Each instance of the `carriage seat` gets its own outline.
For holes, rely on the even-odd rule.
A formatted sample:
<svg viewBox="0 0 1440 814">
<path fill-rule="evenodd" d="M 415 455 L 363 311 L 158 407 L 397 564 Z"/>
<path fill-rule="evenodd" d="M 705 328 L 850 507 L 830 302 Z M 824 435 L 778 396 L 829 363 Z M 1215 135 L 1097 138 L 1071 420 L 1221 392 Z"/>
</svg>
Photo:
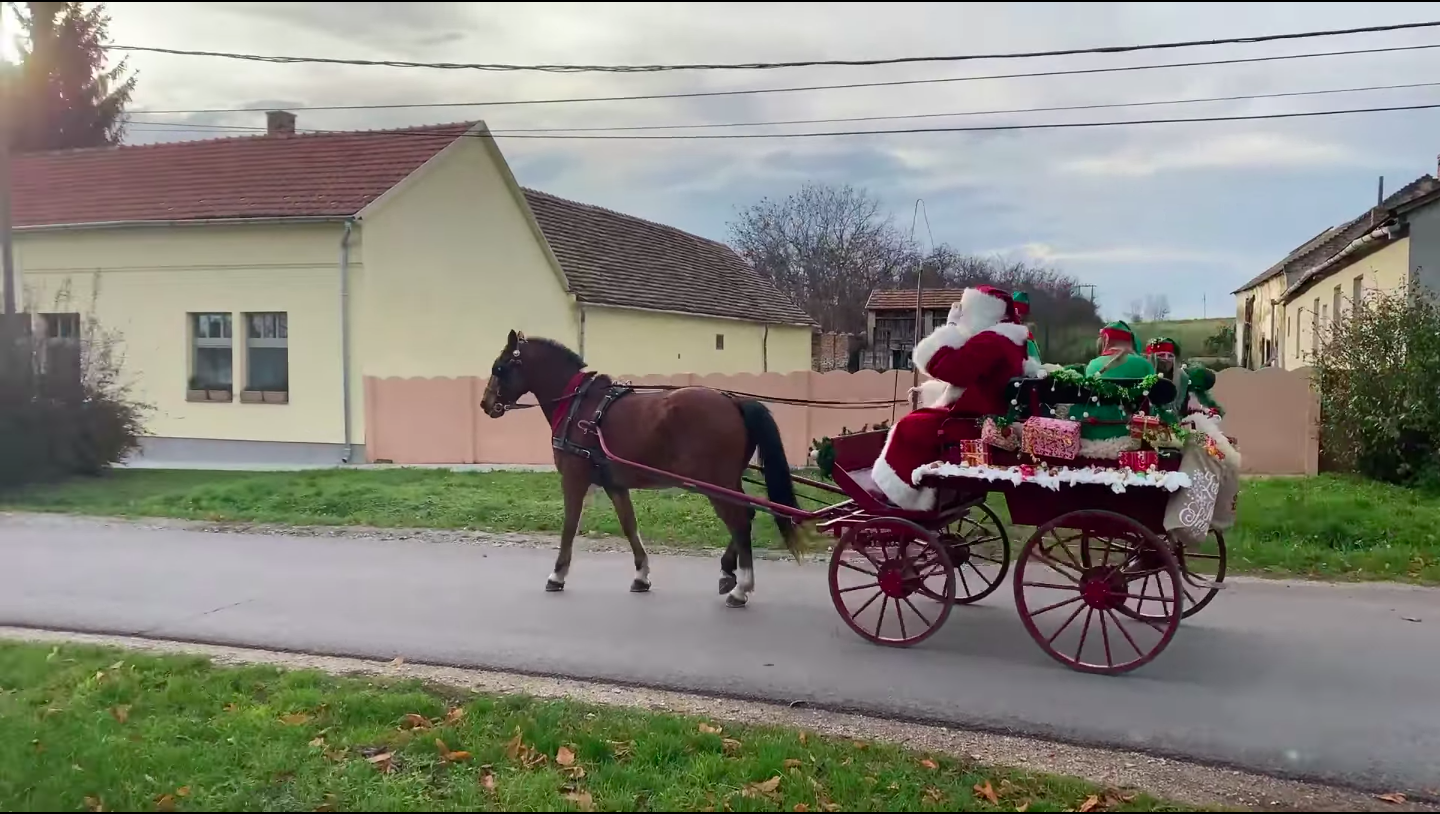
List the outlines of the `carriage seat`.
<svg viewBox="0 0 1440 814">
<path fill-rule="evenodd" d="M 1052 417 L 1054 406 L 1061 404 L 1080 404 L 1089 402 L 1091 394 L 1078 386 L 1048 378 L 1043 379 L 1018 377 L 1010 380 L 1006 387 L 1005 398 L 1007 402 L 1013 401 L 1019 418 Z M 1147 393 L 1145 400 L 1152 404 L 1169 404 L 1173 402 L 1178 392 L 1173 381 L 1160 377 Z M 1124 386 L 1135 386 L 1142 382 L 1138 379 L 1107 379 L 1109 383 Z M 1129 405 L 1138 409 L 1144 405 Z"/>
<path fill-rule="evenodd" d="M 863 489 L 865 493 L 882 504 L 888 506 L 893 505 L 890 500 L 874 481 L 872 475 L 872 468 L 867 468 L 846 472 L 856 485 Z"/>
</svg>

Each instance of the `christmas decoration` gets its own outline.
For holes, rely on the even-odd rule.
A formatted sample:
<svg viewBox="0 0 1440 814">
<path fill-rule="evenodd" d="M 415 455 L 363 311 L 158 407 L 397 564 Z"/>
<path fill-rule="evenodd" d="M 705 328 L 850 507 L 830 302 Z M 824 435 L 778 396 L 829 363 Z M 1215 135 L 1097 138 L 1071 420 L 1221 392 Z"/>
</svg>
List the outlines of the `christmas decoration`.
<svg viewBox="0 0 1440 814">
<path fill-rule="evenodd" d="M 989 446 L 982 440 L 965 440 L 958 443 L 961 457 L 961 462 L 970 466 L 988 465 L 991 461 Z"/>
<path fill-rule="evenodd" d="M 1054 491 L 1059 491 L 1061 487 L 1088 484 L 1108 486 L 1114 493 L 1124 493 L 1130 488 L 1159 488 L 1173 493 L 1190 486 L 1190 478 L 1182 472 L 1166 472 L 1151 470 L 1142 472 L 1104 467 L 1049 467 L 1024 465 L 1007 467 L 990 465 L 971 466 L 941 462 L 918 466 L 913 475 L 916 485 L 929 478 L 970 478 L 992 482 L 1005 482 L 1013 485 L 1032 484 Z"/>
<path fill-rule="evenodd" d="M 1033 456 L 1066 459 L 1074 459 L 1080 452 L 1080 424 L 1076 421 L 1041 417 L 1032 417 L 1023 422 L 1022 451 Z"/>
<path fill-rule="evenodd" d="M 1120 467 L 1129 469 L 1138 472 L 1143 472 L 1158 466 L 1159 459 L 1157 451 L 1149 450 L 1120 452 L 1118 459 L 1118 463 Z"/>
<path fill-rule="evenodd" d="M 981 434 L 981 440 L 990 445 L 1001 449 L 1014 450 L 1018 448 L 1020 432 L 1018 428 L 1008 421 L 994 417 L 988 417 L 983 424 Z"/>
</svg>

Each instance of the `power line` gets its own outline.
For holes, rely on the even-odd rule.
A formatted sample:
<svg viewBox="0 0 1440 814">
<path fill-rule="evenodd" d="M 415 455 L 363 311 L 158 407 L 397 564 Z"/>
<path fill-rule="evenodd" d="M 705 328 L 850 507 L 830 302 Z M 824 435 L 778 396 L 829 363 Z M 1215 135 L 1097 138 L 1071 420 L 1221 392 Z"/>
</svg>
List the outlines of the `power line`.
<svg viewBox="0 0 1440 814">
<path fill-rule="evenodd" d="M 909 114 L 734 122 L 581 127 L 552 127 L 491 129 L 493 135 L 528 133 L 650 131 L 828 124 L 967 117 L 974 116 L 1078 111 L 1258 100 L 1439 87 L 1440 82 L 1410 83 L 1313 90 L 1176 99 L 964 111 Z M 132 121 L 133 124 L 201 130 L 264 131 L 264 127 L 249 125 L 146 121 Z"/>
<path fill-rule="evenodd" d="M 887 129 L 880 130 L 822 131 L 782 133 L 623 135 L 587 135 L 502 132 L 488 134 L 499 138 L 550 140 L 718 140 L 773 139 L 939 133 L 992 132 L 1071 129 L 1171 124 L 1271 120 L 1440 109 L 1440 103 L 1411 105 L 1263 114 L 1132 120 L 1107 120 L 1088 122 L 1047 122 L 1043 123 Z M 415 130 L 344 131 L 308 130 L 308 134 L 339 133 L 361 135 L 409 135 L 431 138 L 437 137 L 435 133 Z M 173 132 L 186 129 L 186 125 L 178 124 L 173 128 L 163 128 L 146 132 Z"/>
<path fill-rule="evenodd" d="M 1134 66 L 1121 66 L 918 79 L 763 88 L 583 97 L 497 100 L 464 102 L 287 106 L 292 111 L 389 110 L 459 107 L 491 107 L 724 97 L 850 89 L 926 85 L 996 80 L 1118 73 L 1178 68 L 1257 63 L 1343 56 L 1428 50 L 1440 48 L 1440 43 L 1332 51 L 1301 54 L 1165 63 Z M 262 107 L 233 107 L 227 108 L 166 109 L 134 111 L 140 115 L 183 115 L 260 112 L 270 109 Z"/>
<path fill-rule="evenodd" d="M 448 70 L 474 70 L 500 72 L 605 73 L 649 73 L 691 70 L 767 70 L 801 67 L 832 66 L 870 66 L 1050 57 L 1095 54 L 1107 54 L 1234 44 L 1245 44 L 1427 28 L 1440 26 L 1440 20 L 1384 25 L 1217 39 L 1180 41 L 1041 51 L 838 60 L 812 60 L 776 62 L 618 65 L 530 64 L 429 62 L 297 56 L 279 56 L 237 52 L 206 51 L 143 46 L 115 45 L 106 46 L 107 50 L 215 58 L 278 64 L 318 64 Z"/>
</svg>

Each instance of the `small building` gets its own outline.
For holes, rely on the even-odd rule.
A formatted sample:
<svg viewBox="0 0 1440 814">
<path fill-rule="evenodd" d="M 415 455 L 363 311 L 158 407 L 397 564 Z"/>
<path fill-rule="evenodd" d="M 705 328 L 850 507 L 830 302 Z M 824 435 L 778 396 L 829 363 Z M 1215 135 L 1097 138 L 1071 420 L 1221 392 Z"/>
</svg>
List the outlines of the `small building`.
<svg viewBox="0 0 1440 814">
<path fill-rule="evenodd" d="M 1237 310 L 1236 357 L 1241 367 L 1252 369 L 1269 366 L 1295 369 L 1309 365 L 1324 333 L 1334 321 L 1342 319 L 1367 293 L 1376 291 L 1417 293 L 1422 290 L 1440 291 L 1440 206 L 1440 182 L 1428 173 L 1406 185 L 1365 212 L 1344 223 L 1327 228 L 1234 292 Z"/>
<path fill-rule="evenodd" d="M 911 369 L 911 356 L 916 340 L 916 313 L 917 291 L 913 289 L 882 289 L 871 292 L 866 304 L 866 328 L 865 347 L 860 356 L 860 368 L 874 370 Z M 944 323 L 953 304 L 960 300 L 964 290 L 952 289 L 923 289 L 921 293 L 922 301 L 922 337 Z"/>
<path fill-rule="evenodd" d="M 13 159 L 15 253 L 22 300 L 54 334 L 93 321 L 123 341 L 124 371 L 139 399 L 153 406 L 144 452 L 149 459 L 316 463 L 365 461 L 365 381 L 386 378 L 485 377 L 509 330 L 554 338 L 581 352 L 593 368 L 618 375 L 790 372 L 810 369 L 813 321 L 726 245 L 667 226 L 520 187 L 483 122 L 382 131 L 296 134 L 294 114 L 272 111 L 266 135 L 21 155 Z"/>
</svg>

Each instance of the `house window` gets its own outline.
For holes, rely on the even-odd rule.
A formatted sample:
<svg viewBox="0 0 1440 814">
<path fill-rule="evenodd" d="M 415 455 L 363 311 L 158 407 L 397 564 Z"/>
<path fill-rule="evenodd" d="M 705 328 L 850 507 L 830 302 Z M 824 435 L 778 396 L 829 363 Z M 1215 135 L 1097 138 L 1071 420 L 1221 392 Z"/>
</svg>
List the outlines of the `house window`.
<svg viewBox="0 0 1440 814">
<path fill-rule="evenodd" d="M 724 334 L 715 334 L 715 350 L 724 350 Z"/>
<path fill-rule="evenodd" d="M 1312 310 L 1312 322 L 1311 353 L 1312 355 L 1318 352 L 1320 325 L 1320 313 L 1321 309 L 1319 297 L 1315 297 L 1313 301 Z"/>
<path fill-rule="evenodd" d="M 79 340 L 81 333 L 80 315 L 76 313 L 45 313 L 40 315 L 44 330 L 45 338 L 51 340 Z"/>
<path fill-rule="evenodd" d="M 245 315 L 246 335 L 246 389 L 241 398 L 248 402 L 288 403 L 288 315 L 283 312 L 266 313 L 250 313 Z"/>
<path fill-rule="evenodd" d="M 1352 282 L 1352 303 L 1351 307 L 1352 311 L 1360 306 L 1363 299 L 1363 275 L 1357 275 Z"/>
<path fill-rule="evenodd" d="M 1332 302 L 1331 313 L 1336 323 L 1340 323 L 1342 312 L 1342 302 L 1341 285 L 1335 284 L 1332 294 Z"/>
<path fill-rule="evenodd" d="M 192 313 L 191 318 L 192 348 L 192 372 L 189 389 L 189 399 L 196 401 L 230 401 L 233 388 L 232 319 L 230 313 Z"/>
</svg>

